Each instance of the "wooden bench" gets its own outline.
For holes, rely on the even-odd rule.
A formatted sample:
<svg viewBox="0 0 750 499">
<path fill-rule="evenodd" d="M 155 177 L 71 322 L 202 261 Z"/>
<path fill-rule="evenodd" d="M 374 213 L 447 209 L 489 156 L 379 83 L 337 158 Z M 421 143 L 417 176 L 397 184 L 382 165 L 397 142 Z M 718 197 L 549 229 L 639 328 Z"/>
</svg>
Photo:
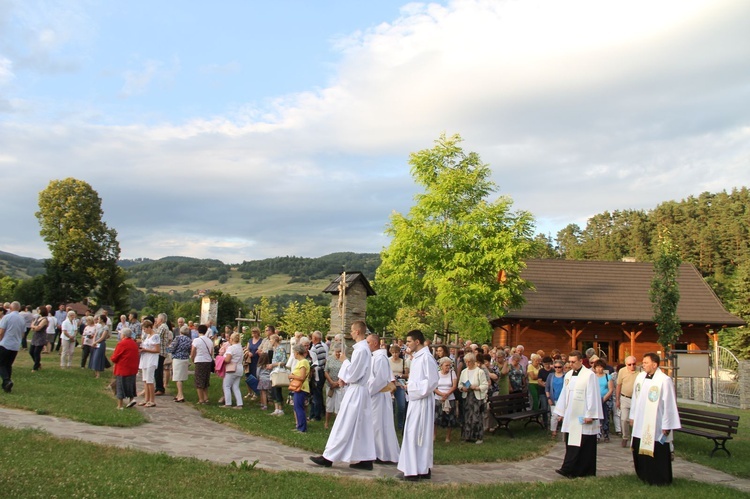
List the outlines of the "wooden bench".
<svg viewBox="0 0 750 499">
<path fill-rule="evenodd" d="M 725 414 L 707 411 L 678 407 L 678 411 L 682 428 L 675 430 L 681 432 L 714 440 L 714 448 L 710 454 L 711 458 L 717 450 L 724 450 L 729 457 L 731 454 L 725 446 L 727 440 L 733 439 L 732 435 L 737 434 L 738 426 L 739 416 Z"/>
<path fill-rule="evenodd" d="M 491 414 L 498 422 L 498 428 L 506 430 L 511 438 L 515 437 L 509 427 L 510 421 L 527 420 L 524 427 L 531 423 L 537 423 L 543 430 L 545 427 L 542 417 L 549 412 L 546 410 L 533 410 L 529 409 L 529 395 L 527 391 L 503 395 L 495 395 L 489 399 L 489 405 Z M 498 433 L 496 428 L 494 433 Z"/>
</svg>

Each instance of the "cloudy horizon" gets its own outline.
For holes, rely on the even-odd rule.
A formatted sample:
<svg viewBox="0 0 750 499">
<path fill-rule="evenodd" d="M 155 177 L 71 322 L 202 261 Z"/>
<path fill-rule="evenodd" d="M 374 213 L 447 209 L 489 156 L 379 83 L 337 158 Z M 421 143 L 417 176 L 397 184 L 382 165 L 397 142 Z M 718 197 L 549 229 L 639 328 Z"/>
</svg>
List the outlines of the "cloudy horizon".
<svg viewBox="0 0 750 499">
<path fill-rule="evenodd" d="M 0 250 L 37 259 L 49 256 L 36 219 L 37 195 L 51 180 L 72 177 L 89 182 L 103 200 L 104 221 L 117 231 L 123 259 L 191 256 L 233 263 L 287 255 L 314 257 L 341 251 L 378 252 L 389 243 L 383 232 L 392 211 L 407 213 L 418 190 L 409 173 L 408 154 L 431 147 L 441 133 L 462 135 L 464 150 L 477 152 L 490 167 L 499 191 L 535 217 L 537 232 L 553 235 L 572 222 L 584 227 L 588 218 L 605 210 L 652 209 L 662 202 L 750 185 L 750 4 L 742 1 L 507 1 L 459 0 L 430 3 L 387 1 L 369 3 L 285 1 L 263 6 L 241 1 L 210 5 L 136 1 L 121 5 L 59 0 L 44 3 L 7 1 L 0 4 L 0 155 L 6 223 L 0 237 Z"/>
</svg>

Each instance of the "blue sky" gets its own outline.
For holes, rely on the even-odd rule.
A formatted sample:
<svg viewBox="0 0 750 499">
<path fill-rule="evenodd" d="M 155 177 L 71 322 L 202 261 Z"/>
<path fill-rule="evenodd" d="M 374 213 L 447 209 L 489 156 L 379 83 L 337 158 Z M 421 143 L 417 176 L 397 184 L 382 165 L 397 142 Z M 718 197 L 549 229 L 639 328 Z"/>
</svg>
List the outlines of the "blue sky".
<svg viewBox="0 0 750 499">
<path fill-rule="evenodd" d="M 217 258 L 229 263 L 281 255 L 317 256 L 336 251 L 378 251 L 388 243 L 382 232 L 391 212 L 409 210 L 416 188 L 409 174 L 408 153 L 429 147 L 442 132 L 462 134 L 466 150 L 476 151 L 491 168 L 500 193 L 536 217 L 538 231 L 554 234 L 570 222 L 584 226 L 588 217 L 605 210 L 652 208 L 663 201 L 750 184 L 750 3 L 741 0 L 517 1 L 458 0 L 428 3 L 330 1 L 131 2 L 0 0 L 0 170 L 3 174 L 5 227 L 0 236 L 0 250 L 36 257 L 48 256 L 35 216 L 37 195 L 51 180 L 72 176 L 89 182 L 102 196 L 105 221 L 118 231 L 124 258 L 182 255 Z"/>
</svg>

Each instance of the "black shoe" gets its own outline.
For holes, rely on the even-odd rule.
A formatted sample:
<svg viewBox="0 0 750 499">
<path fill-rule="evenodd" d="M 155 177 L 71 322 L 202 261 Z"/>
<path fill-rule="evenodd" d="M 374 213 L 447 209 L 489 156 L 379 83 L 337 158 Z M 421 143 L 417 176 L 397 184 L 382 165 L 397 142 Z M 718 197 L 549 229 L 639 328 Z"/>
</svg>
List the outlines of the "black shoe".
<svg viewBox="0 0 750 499">
<path fill-rule="evenodd" d="M 402 475 L 398 478 L 404 481 L 417 482 L 419 481 L 419 476 L 417 475 Z"/>
<path fill-rule="evenodd" d="M 352 464 L 348 466 L 353 469 L 368 470 L 373 470 L 373 461 L 360 461 L 360 462 Z"/>
<path fill-rule="evenodd" d="M 430 468 L 426 474 L 419 474 L 418 477 L 420 479 L 431 479 L 431 470 Z"/>
<path fill-rule="evenodd" d="M 566 478 L 570 479 L 574 478 L 574 477 L 565 472 L 561 469 L 558 469 L 554 471 L 556 472 L 556 473 Z"/>
<path fill-rule="evenodd" d="M 7 393 L 11 393 L 12 388 L 14 383 L 13 382 L 12 380 L 8 380 L 7 383 L 3 384 L 3 390 Z"/>
<path fill-rule="evenodd" d="M 375 459 L 375 464 L 382 465 L 395 465 L 397 464 L 396 462 L 388 461 L 384 461 L 379 459 Z"/>
<path fill-rule="evenodd" d="M 333 466 L 332 465 L 332 461 L 330 461 L 322 456 L 310 456 L 309 459 L 314 463 L 320 466 L 329 467 Z"/>
</svg>

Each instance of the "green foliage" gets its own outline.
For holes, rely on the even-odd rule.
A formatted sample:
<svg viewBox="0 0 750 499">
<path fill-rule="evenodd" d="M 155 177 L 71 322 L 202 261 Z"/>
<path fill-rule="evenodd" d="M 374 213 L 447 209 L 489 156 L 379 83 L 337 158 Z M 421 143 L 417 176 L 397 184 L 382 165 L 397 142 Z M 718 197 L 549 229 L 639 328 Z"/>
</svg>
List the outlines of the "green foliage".
<svg viewBox="0 0 750 499">
<path fill-rule="evenodd" d="M 32 278 L 19 281 L 15 289 L 15 299 L 21 303 L 28 304 L 35 304 L 40 305 L 45 303 L 45 275 L 38 275 Z"/>
<path fill-rule="evenodd" d="M 276 327 L 279 323 L 280 311 L 277 303 L 274 298 L 264 296 L 260 298 L 259 308 L 261 324 L 265 327 L 267 325 L 272 325 Z"/>
<path fill-rule="evenodd" d="M 466 338 L 485 337 L 490 333 L 488 318 L 502 315 L 507 308 L 519 306 L 522 302 L 522 292 L 527 286 L 518 276 L 532 247 L 533 220 L 529 212 L 511 212 L 512 201 L 503 195 L 492 201 L 487 200 L 497 187 L 489 179 L 491 171 L 476 153 L 465 153 L 459 146 L 461 139 L 457 134 L 449 138 L 442 134 L 434 147 L 410 155 L 411 172 L 417 182 L 425 191 L 417 195 L 407 217 L 398 213 L 392 215 L 386 231 L 393 238 L 390 244 L 381 254 L 382 260 L 375 279 L 405 306 L 424 310 L 434 306 L 444 314 L 444 330 L 458 330 Z M 504 271 L 508 277 L 504 283 L 497 282 L 499 271 Z"/>
<path fill-rule="evenodd" d="M 19 256 L 8 252 L 0 251 L 0 273 L 18 279 L 25 279 L 43 274 L 44 272 L 44 260 L 37 259 Z"/>
<path fill-rule="evenodd" d="M 343 252 L 326 255 L 318 258 L 308 258 L 289 256 L 272 258 L 261 260 L 243 262 L 238 268 L 243 274 L 243 279 L 253 279 L 261 281 L 269 276 L 277 274 L 287 274 L 293 279 L 298 279 L 293 282 L 308 282 L 299 279 L 315 280 L 340 274 L 344 270 L 351 271 L 355 270 L 363 272 L 367 276 L 372 277 L 380 262 L 380 256 L 376 254 L 361 254 L 349 252 Z"/>
<path fill-rule="evenodd" d="M 200 259 L 185 257 L 166 257 L 156 261 L 149 261 L 128 266 L 128 277 L 135 282 L 135 285 L 142 288 L 164 286 L 176 286 L 184 282 L 217 280 L 226 282 L 229 266 L 218 260 L 212 259 Z"/>
<path fill-rule="evenodd" d="M 649 297 L 653 305 L 654 313 L 653 317 L 659 337 L 659 342 L 664 348 L 665 356 L 668 356 L 672 346 L 682 332 L 677 312 L 680 296 L 677 279 L 681 262 L 678 252 L 671 239 L 668 230 L 664 229 L 661 235 L 659 243 L 659 253 L 654 265 L 654 277 L 652 281 Z"/>
<path fill-rule="evenodd" d="M 16 289 L 19 283 L 19 280 L 13 278 L 5 275 L 0 275 L 0 302 L 6 302 L 15 300 L 15 295 Z"/>
<path fill-rule="evenodd" d="M 377 294 L 367 298 L 367 308 L 366 312 L 367 320 L 367 324 L 370 330 L 379 334 L 383 334 L 385 332 L 392 333 L 393 331 L 391 324 L 394 319 L 399 308 L 399 303 L 396 298 L 387 294 L 378 281 L 374 280 L 369 282 Z"/>
<path fill-rule="evenodd" d="M 290 334 L 299 331 L 308 334 L 318 329 L 325 334 L 330 330 L 330 308 L 317 305 L 311 298 L 307 297 L 302 305 L 297 302 L 292 302 L 283 310 L 283 317 L 279 326 L 281 329 Z"/>
<path fill-rule="evenodd" d="M 36 214 L 40 224 L 40 234 L 47 243 L 53 257 L 47 263 L 47 275 L 51 282 L 48 290 L 55 293 L 56 301 L 64 302 L 80 300 L 103 278 L 110 263 L 117 261 L 120 251 L 116 230 L 110 228 L 102 220 L 101 200 L 98 194 L 88 183 L 72 178 L 50 182 L 46 189 L 39 193 L 39 210 Z"/>
<path fill-rule="evenodd" d="M 750 321 L 750 260 L 746 260 L 738 268 L 730 289 L 731 295 L 729 302 L 729 310 L 746 321 Z M 722 338 L 722 343 L 734 353 L 738 358 L 745 359 L 750 359 L 750 330 L 746 328 L 733 328 L 724 332 L 720 337 Z"/>
<path fill-rule="evenodd" d="M 130 308 L 129 295 L 130 297 L 130 286 L 126 283 L 127 277 L 125 270 L 120 267 L 114 262 L 110 262 L 103 274 L 95 289 L 93 297 L 98 307 L 105 306 L 109 306 L 114 310 L 117 315 L 123 314 L 128 312 Z"/>
</svg>

